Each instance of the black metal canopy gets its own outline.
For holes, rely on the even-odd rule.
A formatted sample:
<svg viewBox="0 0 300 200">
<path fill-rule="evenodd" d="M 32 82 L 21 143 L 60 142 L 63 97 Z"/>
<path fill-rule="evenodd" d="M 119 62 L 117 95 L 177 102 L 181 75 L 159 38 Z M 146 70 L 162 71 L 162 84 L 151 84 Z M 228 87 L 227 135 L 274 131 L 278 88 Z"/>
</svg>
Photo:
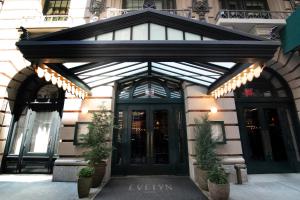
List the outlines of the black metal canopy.
<svg viewBox="0 0 300 200">
<path fill-rule="evenodd" d="M 135 76 L 161 76 L 182 80 L 209 87 L 213 84 L 214 89 L 227 76 L 239 70 L 237 63 L 261 63 L 273 57 L 273 56 L 280 43 L 248 34 L 199 21 L 157 11 L 147 9 L 142 11 L 138 11 L 104 20 L 67 29 L 35 38 L 20 41 L 16 44 L 26 59 L 35 64 L 44 63 L 55 70 L 73 77 L 79 84 L 89 88 L 110 84 L 117 80 Z M 150 40 L 150 28 L 152 24 L 165 28 L 165 40 Z M 144 24 L 148 31 L 148 40 L 134 40 L 132 35 L 134 27 Z M 130 36 L 128 40 L 117 40 L 116 31 L 127 29 Z M 174 30 L 182 34 L 182 39 L 169 39 L 168 34 Z M 112 38 L 108 40 L 98 40 L 98 35 L 111 34 Z M 187 33 L 201 39 L 187 40 Z M 228 62 L 234 63 L 228 66 Z"/>
</svg>

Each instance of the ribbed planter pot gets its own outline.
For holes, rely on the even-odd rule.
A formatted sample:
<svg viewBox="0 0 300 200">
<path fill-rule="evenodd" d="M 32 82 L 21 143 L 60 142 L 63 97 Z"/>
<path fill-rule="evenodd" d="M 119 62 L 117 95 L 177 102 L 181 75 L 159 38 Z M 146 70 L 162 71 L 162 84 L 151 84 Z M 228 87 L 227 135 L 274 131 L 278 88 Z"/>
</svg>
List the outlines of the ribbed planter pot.
<svg viewBox="0 0 300 200">
<path fill-rule="evenodd" d="M 195 177 L 196 177 L 195 179 L 201 189 L 208 191 L 208 186 L 207 182 L 208 178 L 208 171 L 206 170 L 204 170 L 197 166 L 195 170 Z"/>
<path fill-rule="evenodd" d="M 92 188 L 96 188 L 96 187 L 100 186 L 101 183 L 105 174 L 106 168 L 106 162 L 102 162 L 96 165 L 93 165 L 93 167 L 95 171 L 92 177 Z"/>
<path fill-rule="evenodd" d="M 209 194 L 212 200 L 228 200 L 229 198 L 230 191 L 230 187 L 229 183 L 225 184 L 217 184 L 213 183 L 208 180 L 208 182 Z"/>
<path fill-rule="evenodd" d="M 78 180 L 77 185 L 79 199 L 80 198 L 88 197 L 89 195 L 89 193 L 92 181 L 92 177 L 80 177 Z"/>
</svg>

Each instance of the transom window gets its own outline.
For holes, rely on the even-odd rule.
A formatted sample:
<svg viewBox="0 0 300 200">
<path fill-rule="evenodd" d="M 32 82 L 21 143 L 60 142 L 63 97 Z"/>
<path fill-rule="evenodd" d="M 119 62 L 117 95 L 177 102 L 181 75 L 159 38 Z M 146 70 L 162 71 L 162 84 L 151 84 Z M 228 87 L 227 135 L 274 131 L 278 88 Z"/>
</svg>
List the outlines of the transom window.
<svg viewBox="0 0 300 200">
<path fill-rule="evenodd" d="M 268 71 L 264 70 L 261 76 L 262 77 L 260 77 L 236 90 L 237 97 L 240 98 L 262 98 L 260 97 L 267 98 L 287 98 L 288 96 L 287 90 L 285 86 L 283 85 L 282 81 Z"/>
<path fill-rule="evenodd" d="M 120 84 L 120 88 L 121 87 L 123 86 L 123 88 L 119 90 L 118 95 L 118 100 L 141 99 L 182 99 L 183 95 L 180 86 L 180 84 L 171 82 L 161 83 L 160 81 L 152 79 L 150 80 L 145 79 L 147 80 L 141 81 L 137 83 L 128 83 L 131 85 L 127 85 L 127 83 Z"/>
<path fill-rule="evenodd" d="M 44 15 L 68 15 L 69 8 L 70 4 L 70 0 L 46 0 L 43 12 Z"/>
</svg>

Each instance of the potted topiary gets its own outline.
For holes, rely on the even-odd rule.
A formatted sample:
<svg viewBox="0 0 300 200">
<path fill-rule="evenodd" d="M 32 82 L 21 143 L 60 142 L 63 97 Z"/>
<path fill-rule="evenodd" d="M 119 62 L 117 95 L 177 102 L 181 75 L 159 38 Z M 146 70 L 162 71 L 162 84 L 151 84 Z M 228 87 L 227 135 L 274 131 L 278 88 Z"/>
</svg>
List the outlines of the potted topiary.
<svg viewBox="0 0 300 200">
<path fill-rule="evenodd" d="M 88 150 L 82 154 L 88 162 L 95 170 L 93 177 L 92 183 L 92 187 L 97 187 L 100 185 L 105 174 L 106 166 L 106 159 L 110 156 L 111 149 L 108 145 L 109 136 L 112 130 L 112 117 L 110 112 L 105 109 L 105 107 L 101 107 L 99 111 L 93 113 L 92 121 L 88 127 L 89 131 L 88 134 L 84 135 L 82 139 L 83 143 L 82 146 L 88 148 Z"/>
<path fill-rule="evenodd" d="M 227 200 L 229 199 L 230 187 L 228 180 L 227 175 L 224 170 L 220 165 L 216 165 L 209 171 L 208 176 L 208 184 L 209 194 L 212 200 Z"/>
<path fill-rule="evenodd" d="M 78 194 L 79 198 L 88 197 L 92 181 L 92 176 L 94 173 L 94 169 L 90 167 L 83 167 L 79 172 L 78 176 L 79 176 L 77 184 Z"/>
<path fill-rule="evenodd" d="M 197 119 L 195 119 L 195 125 L 194 129 L 196 140 L 195 149 L 197 166 L 195 169 L 195 179 L 201 189 L 206 190 L 208 190 L 207 179 L 208 174 L 208 170 L 212 168 L 218 160 L 217 157 L 215 150 L 216 146 L 216 142 L 212 139 L 212 136 L 211 125 L 208 118 L 207 114 L 203 116 L 201 120 Z"/>
</svg>

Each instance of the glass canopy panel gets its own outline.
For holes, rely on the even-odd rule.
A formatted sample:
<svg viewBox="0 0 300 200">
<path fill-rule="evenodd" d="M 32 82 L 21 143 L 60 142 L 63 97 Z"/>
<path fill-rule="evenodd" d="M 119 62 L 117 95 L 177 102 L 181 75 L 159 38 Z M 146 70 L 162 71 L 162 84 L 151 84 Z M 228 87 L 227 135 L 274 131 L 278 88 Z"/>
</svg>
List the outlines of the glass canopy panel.
<svg viewBox="0 0 300 200">
<path fill-rule="evenodd" d="M 236 64 L 237 63 L 229 62 L 209 62 L 209 63 L 219 66 L 227 68 L 229 68 L 229 69 L 235 66 Z"/>
<path fill-rule="evenodd" d="M 158 24 L 152 24 L 151 22 L 150 27 L 150 40 L 166 40 L 166 30 L 164 26 L 156 25 Z"/>
<path fill-rule="evenodd" d="M 132 76 L 135 74 L 141 73 L 147 71 L 148 68 L 146 67 L 144 68 L 139 69 L 132 71 L 130 71 L 126 73 L 122 74 L 122 76 L 116 76 L 107 78 L 102 80 L 96 81 L 92 83 L 88 84 L 89 86 L 93 88 L 98 87 L 104 85 L 106 85 L 123 78 L 125 77 Z"/>
<path fill-rule="evenodd" d="M 130 40 L 131 38 L 130 39 L 131 34 L 131 30 L 130 28 L 127 28 L 123 29 L 115 31 L 115 38 L 113 39 L 118 40 Z"/>
<path fill-rule="evenodd" d="M 94 70 L 92 70 L 86 73 L 80 75 L 79 77 L 82 78 L 90 76 L 94 76 L 98 74 L 102 74 L 113 71 L 114 70 L 120 69 L 126 67 L 133 65 L 139 64 L 139 62 L 125 62 L 123 63 L 118 63 L 114 65 L 106 65 L 109 67 L 105 67 L 105 66 L 102 68 Z"/>
<path fill-rule="evenodd" d="M 167 28 L 167 34 L 168 40 L 181 40 L 185 39 L 183 37 L 183 31 L 182 31 L 175 29 L 171 28 Z"/>
<path fill-rule="evenodd" d="M 157 72 L 161 74 L 164 74 L 168 76 L 174 77 L 176 79 L 186 80 L 191 82 L 196 83 L 203 85 L 208 86 L 211 84 L 194 78 L 192 78 L 185 76 L 182 75 L 174 72 L 167 71 L 163 69 L 156 67 L 152 67 L 153 71 Z"/>
<path fill-rule="evenodd" d="M 148 40 L 148 24 L 140 24 L 142 25 L 135 26 L 133 27 L 132 32 L 132 40 Z"/>
<path fill-rule="evenodd" d="M 83 65 L 88 64 L 87 62 L 71 62 L 67 63 L 62 64 L 67 68 L 69 69 Z"/>
<path fill-rule="evenodd" d="M 108 32 L 110 33 L 107 33 L 96 36 L 96 40 L 105 41 L 109 41 L 113 40 L 113 32 Z"/>
<path fill-rule="evenodd" d="M 185 40 L 201 40 L 201 36 L 196 34 L 185 32 Z"/>
<path fill-rule="evenodd" d="M 202 40 L 207 41 L 209 41 L 216 40 L 211 38 L 205 37 L 204 36 Z"/>
<path fill-rule="evenodd" d="M 201 69 L 197 68 L 197 66 L 193 67 L 189 65 L 183 63 L 169 62 L 160 62 L 163 64 L 168 65 L 172 67 L 180 68 L 184 70 L 186 70 L 203 75 L 204 76 L 206 76 L 214 78 L 214 79 L 219 77 L 219 74 L 213 72 L 209 70 Z"/>
<path fill-rule="evenodd" d="M 93 67 L 90 69 L 83 70 L 79 72 L 74 73 L 78 75 L 84 74 L 88 72 L 95 72 L 97 69 L 102 68 L 106 68 L 104 67 L 115 65 L 119 63 L 117 62 L 112 62 L 114 63 L 110 63 L 102 65 L 101 65 L 94 67 Z"/>
<path fill-rule="evenodd" d="M 189 76 L 194 78 L 197 79 L 211 83 L 215 81 L 215 79 L 210 78 L 206 76 L 203 76 L 203 75 L 191 72 L 178 69 L 171 66 L 163 65 L 162 65 L 158 63 L 153 63 L 153 66 L 157 67 L 164 70 L 171 71 L 183 76 Z"/>
</svg>

